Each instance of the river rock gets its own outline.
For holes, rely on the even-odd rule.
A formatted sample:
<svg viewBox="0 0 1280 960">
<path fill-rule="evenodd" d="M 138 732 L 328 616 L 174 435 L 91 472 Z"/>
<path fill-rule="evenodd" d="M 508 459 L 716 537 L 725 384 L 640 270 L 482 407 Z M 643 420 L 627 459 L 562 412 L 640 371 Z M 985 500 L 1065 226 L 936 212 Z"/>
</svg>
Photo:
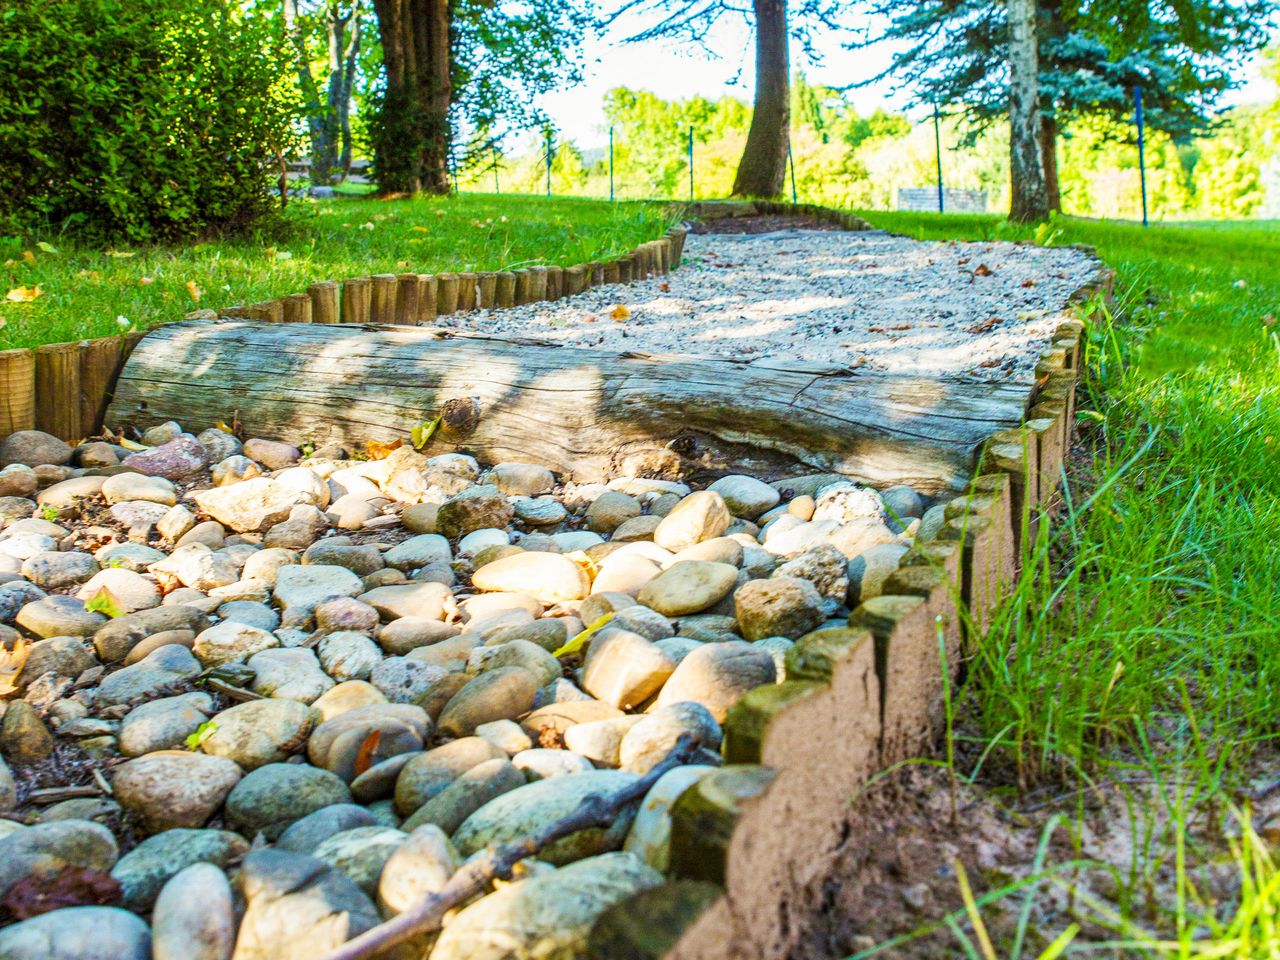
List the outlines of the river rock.
<svg viewBox="0 0 1280 960">
<path fill-rule="evenodd" d="M 188 649 L 175 643 L 157 648 L 141 660 L 109 675 L 102 680 L 97 692 L 96 703 L 101 706 L 120 704 L 134 704 L 177 689 L 201 674 L 201 665 Z"/>
<path fill-rule="evenodd" d="M 334 680 L 322 671 L 315 652 L 307 648 L 266 649 L 249 658 L 248 665 L 255 673 L 251 690 L 265 697 L 298 701 L 309 704 L 336 685 Z"/>
<path fill-rule="evenodd" d="M 390 621 L 403 617 L 423 618 L 440 621 L 456 609 L 452 592 L 446 585 L 433 582 L 421 582 L 409 584 L 381 586 L 360 594 L 358 599 L 374 607 L 385 621 Z"/>
<path fill-rule="evenodd" d="M 106 569 L 99 572 L 81 586 L 76 595 L 86 603 L 106 591 L 117 609 L 126 614 L 159 606 L 161 599 L 161 593 L 155 582 L 137 573 L 123 569 Z"/>
<path fill-rule="evenodd" d="M 718 752 L 722 737 L 721 727 L 709 709 L 697 701 L 678 701 L 660 706 L 641 718 L 626 731 L 619 745 L 617 765 L 642 776 L 663 760 L 674 747 L 680 736 L 687 736 L 697 745 Z M 677 679 L 680 671 L 679 666 L 672 679 Z"/>
<path fill-rule="evenodd" d="M 596 636 L 590 645 L 583 669 L 582 683 L 585 690 L 606 703 L 625 710 L 635 707 L 660 689 L 676 667 L 675 661 L 642 635 L 624 630 L 612 630 Z"/>
<path fill-rule="evenodd" d="M 166 573 L 177 578 L 184 586 L 204 591 L 234 583 L 239 579 L 239 572 L 235 564 L 228 555 L 216 551 L 208 544 L 197 540 L 183 543 L 165 560 L 153 565 L 150 569 L 155 574 Z M 188 538 L 198 527 L 184 535 Z"/>
<path fill-rule="evenodd" d="M 731 475 L 718 479 L 706 489 L 720 494 L 729 510 L 734 516 L 743 517 L 754 520 L 762 514 L 777 505 L 781 498 L 779 492 L 769 485 L 753 477 L 742 475 Z"/>
<path fill-rule="evenodd" d="M 0 838 L 0 864 L 4 865 L 0 877 L 0 897 L 13 883 L 36 873 L 53 873 L 65 867 L 81 867 L 102 872 L 108 872 L 117 861 L 118 849 L 115 839 L 106 827 L 88 820 L 68 819 L 38 824 Z"/>
<path fill-rule="evenodd" d="M 574 775 L 590 771 L 594 768 L 591 762 L 585 757 L 564 749 L 532 748 L 520 752 L 512 757 L 512 763 L 523 772 L 527 780 L 534 781 L 559 776 Z"/>
<path fill-rule="evenodd" d="M 228 620 L 202 631 L 195 639 L 191 650 L 205 667 L 215 667 L 226 663 L 243 662 L 258 653 L 279 646 L 280 641 L 275 634 L 247 624 Z"/>
<path fill-rule="evenodd" d="M 641 514 L 641 505 L 634 497 L 615 491 L 605 491 L 591 503 L 586 512 L 587 526 L 589 530 L 602 534 L 610 534 L 627 521 L 637 517 Z"/>
<path fill-rule="evenodd" d="M 17 681 L 19 688 L 24 687 L 38 677 L 50 672 L 60 677 L 75 678 L 98 663 L 81 638 L 71 637 L 52 637 L 37 641 L 30 646 Z"/>
<path fill-rule="evenodd" d="M 623 849 L 638 856 L 653 869 L 663 873 L 668 869 L 671 825 L 671 807 L 690 786 L 717 768 L 707 765 L 684 765 L 668 771 L 653 785 L 643 799 L 624 844 Z"/>
<path fill-rule="evenodd" d="M 473 494 L 468 491 L 462 495 L 454 497 L 441 505 L 437 513 L 436 524 L 439 533 L 451 539 L 463 537 L 472 531 L 489 528 L 505 528 L 511 521 L 514 515 L 514 509 L 504 496 L 493 494 Z"/>
<path fill-rule="evenodd" d="M 291 565 L 278 568 L 273 594 L 276 602 L 284 612 L 283 624 L 288 627 L 307 627 L 312 623 L 315 608 L 323 602 L 340 597 L 353 597 L 363 592 L 364 587 L 359 577 L 344 567 L 325 565 Z"/>
<path fill-rule="evenodd" d="M 243 857 L 249 850 L 249 843 L 232 831 L 209 829 L 179 829 L 165 831 L 147 838 L 122 857 L 111 871 L 111 875 L 121 884 L 123 905 L 137 912 L 145 912 L 151 909 L 165 884 L 180 871 L 196 863 L 207 863 L 222 867 Z"/>
<path fill-rule="evenodd" d="M 283 470 L 298 462 L 302 452 L 296 447 L 283 442 L 257 438 L 253 438 L 244 442 L 243 449 L 244 455 L 261 464 L 269 470 Z"/>
<path fill-rule="evenodd" d="M 601 566 L 592 587 L 592 595 L 616 592 L 635 597 L 662 572 L 660 565 L 648 558 L 631 554 L 609 557 Z"/>
<path fill-rule="evenodd" d="M 738 568 L 727 563 L 689 560 L 676 563 L 648 583 L 638 594 L 639 603 L 666 616 L 681 616 L 701 612 L 713 606 L 731 593 L 738 583 Z"/>
<path fill-rule="evenodd" d="M 421 751 L 424 740 L 431 730 L 431 723 L 425 711 L 416 705 L 384 703 L 358 707 L 339 714 L 316 728 L 307 745 L 308 757 L 313 764 L 333 772 L 347 782 L 355 780 L 357 760 L 375 732 L 378 737 L 376 746 L 366 752 L 366 760 L 372 765 L 401 754 Z"/>
<path fill-rule="evenodd" d="M 113 907 L 81 906 L 50 911 L 0 930 L 0 957 L 4 960 L 152 960 L 150 932 L 145 922 L 129 911 Z"/>
<path fill-rule="evenodd" d="M 99 565 L 92 555 L 77 551 L 50 551 L 36 554 L 24 561 L 21 572 L 24 578 L 46 591 L 59 589 L 88 581 L 99 569 Z"/>
<path fill-rule="evenodd" d="M 441 791 L 426 802 L 404 823 L 405 829 L 411 830 L 426 824 L 435 824 L 451 835 L 467 817 L 498 796 L 525 785 L 525 778 L 522 772 L 505 758 L 495 758 L 476 765 L 461 774 Z"/>
<path fill-rule="evenodd" d="M 381 922 L 375 907 L 358 885 L 343 873 L 309 856 L 269 849 L 255 851 L 245 858 L 240 878 L 247 904 L 236 943 L 235 960 L 314 960 Z"/>
<path fill-rule="evenodd" d="M 563 665 L 545 648 L 525 640 L 512 640 L 505 643 L 480 647 L 472 651 L 468 663 L 468 672 L 477 675 L 497 668 L 511 666 L 523 669 L 534 677 L 537 686 L 541 687 L 563 676 Z"/>
<path fill-rule="evenodd" d="M 264 532 L 274 525 L 285 521 L 299 498 L 296 491 L 267 477 L 253 477 L 214 488 L 195 492 L 191 496 L 202 511 L 231 529 L 241 533 L 252 532 Z"/>
<path fill-rule="evenodd" d="M 317 644 L 317 653 L 321 667 L 333 679 L 340 682 L 358 679 L 367 681 L 372 670 L 382 662 L 383 652 L 366 634 L 349 631 L 338 631 L 327 635 Z"/>
<path fill-rule="evenodd" d="M 724 500 L 719 493 L 707 490 L 694 493 L 686 497 L 666 516 L 655 530 L 654 541 L 657 545 L 674 553 L 700 542 L 722 535 L 732 522 L 732 518 Z"/>
<path fill-rule="evenodd" d="M 734 595 L 735 612 L 742 636 L 749 641 L 772 636 L 781 636 L 794 639 L 816 628 L 825 620 L 823 599 L 813 584 L 806 580 L 781 577 L 774 577 L 768 580 L 750 581 L 738 589 Z"/>
<path fill-rule="evenodd" d="M 253 770 L 269 764 L 276 764 L 305 748 L 309 736 L 318 719 L 318 714 L 307 705 L 292 700 L 266 699 L 238 704 L 220 712 L 212 718 L 213 730 L 201 743 L 201 748 L 206 754 L 231 760 L 245 770 Z"/>
<path fill-rule="evenodd" d="M 317 810 L 290 825 L 279 837 L 273 847 L 277 849 L 298 853 L 309 854 L 329 837 L 357 828 L 376 825 L 375 818 L 365 807 L 350 803 L 338 803 Z"/>
<path fill-rule="evenodd" d="M 316 846 L 309 855 L 327 864 L 350 878 L 371 898 L 377 896 L 378 880 L 384 865 L 407 838 L 407 833 L 381 825 L 371 825 L 352 828 L 330 836 Z"/>
<path fill-rule="evenodd" d="M 583 599 L 590 592 L 590 581 L 584 569 L 565 556 L 553 553 L 525 551 L 487 564 L 476 571 L 471 581 L 478 590 L 505 592 L 527 593 L 546 604 Z"/>
<path fill-rule="evenodd" d="M 824 486 L 816 493 L 815 508 L 812 519 L 816 521 L 831 520 L 843 524 L 860 519 L 870 519 L 882 522 L 886 519 L 884 503 L 874 489 L 845 481 Z"/>
<path fill-rule="evenodd" d="M 685 657 L 662 689 L 657 701 L 658 709 L 687 701 L 703 705 L 719 723 L 723 723 L 731 706 L 750 690 L 763 684 L 776 682 L 776 674 L 773 658 L 769 652 L 741 641 L 706 644 Z"/>
<path fill-rule="evenodd" d="M 432 951 L 432 960 L 536 960 L 553 957 L 578 957 L 587 955 L 587 940 L 594 923 L 608 908 L 641 891 L 660 885 L 664 877 L 632 854 L 618 853 L 594 857 L 542 876 L 536 876 L 503 889 L 468 906 L 446 927 Z"/>
<path fill-rule="evenodd" d="M 185 479 L 199 473 L 209 465 L 209 453 L 192 437 L 179 437 L 152 449 L 131 454 L 122 461 L 122 465 L 141 474 L 175 480 Z"/>
<path fill-rule="evenodd" d="M 115 768 L 112 781 L 116 800 L 126 809 L 141 817 L 152 833 L 176 828 L 199 828 L 205 824 L 240 780 L 243 772 L 235 763 L 224 758 L 178 750 L 152 752 Z"/>
<path fill-rule="evenodd" d="M 377 901 L 384 914 L 389 916 L 399 914 L 426 896 L 440 891 L 460 866 L 460 858 L 445 832 L 434 824 L 426 824 L 413 830 L 408 837 L 391 855 L 384 865 L 378 882 Z"/>
<path fill-rule="evenodd" d="M 177 503 L 177 493 L 172 483 L 162 477 L 132 472 L 124 472 L 105 478 L 101 484 L 101 492 L 109 505 L 124 501 L 143 501 L 161 504 L 172 507 Z"/>
<path fill-rule="evenodd" d="M 628 715 L 573 725 L 565 732 L 564 742 L 567 749 L 584 756 L 598 766 L 618 767 L 620 746 L 631 727 L 643 719 L 641 715 Z"/>
<path fill-rule="evenodd" d="M 356 545 L 345 543 L 333 543 L 328 540 L 322 540 L 307 548 L 302 558 L 303 564 L 337 566 L 345 568 L 361 577 L 366 577 L 384 568 L 386 564 L 383 554 L 370 544 Z"/>
<path fill-rule="evenodd" d="M 277 838 L 289 825 L 326 806 L 351 802 L 350 793 L 345 783 L 335 774 L 306 764 L 290 763 L 274 763 L 259 768 L 246 775 L 229 794 L 226 801 L 226 810 L 229 821 L 248 837 L 260 831 L 270 840 Z"/>
<path fill-rule="evenodd" d="M 517 667 L 500 667 L 482 674 L 469 682 L 450 699 L 439 717 L 439 727 L 442 732 L 459 737 L 469 736 L 479 724 L 517 717 L 531 709 L 539 686 L 537 678 L 524 669 Z"/>
<path fill-rule="evenodd" d="M 906 544 L 886 543 L 871 547 L 848 561 L 847 566 L 847 603 L 851 609 L 868 599 L 882 595 L 886 579 L 898 569 L 901 559 L 910 550 Z"/>
<path fill-rule="evenodd" d="M 469 769 L 488 760 L 506 758 L 505 752 L 480 737 L 468 736 L 446 743 L 414 758 L 407 763 L 397 779 L 395 790 L 395 807 L 403 816 L 411 815 Z"/>
<path fill-rule="evenodd" d="M 47 433 L 35 430 L 23 430 L 10 434 L 0 442 L 0 467 L 7 467 L 14 464 L 20 464 L 32 467 L 45 464 L 64 465 L 70 462 L 74 449 L 63 441 Z"/>
<path fill-rule="evenodd" d="M 483 806 L 464 821 L 452 838 L 462 856 L 469 856 L 491 843 L 503 843 L 532 832 L 571 813 L 586 797 L 611 794 L 635 781 L 635 774 L 614 770 L 598 770 L 571 776 L 555 777 L 535 782 L 503 794 Z M 594 828 L 577 832 L 547 845 L 538 855 L 538 859 L 560 865 L 620 847 L 631 824 L 633 811 L 627 810 L 620 813 L 608 829 Z"/>
<path fill-rule="evenodd" d="M 126 715 L 119 730 L 119 749 L 125 757 L 135 757 L 161 750 L 174 750 L 184 746 L 188 738 L 207 720 L 212 701 L 208 694 L 197 693 L 149 701 L 137 706 Z"/>
<path fill-rule="evenodd" d="M 121 660 L 141 641 L 158 633 L 173 630 L 186 629 L 198 634 L 209 626 L 208 615 L 193 607 L 170 605 L 139 611 L 116 619 L 104 625 L 94 633 L 94 644 L 100 659 L 107 664 Z"/>
<path fill-rule="evenodd" d="M 158 897 L 152 915 L 152 960 L 231 960 L 237 925 L 231 889 L 224 872 L 212 863 L 197 863 L 180 871 L 165 884 Z"/>
</svg>

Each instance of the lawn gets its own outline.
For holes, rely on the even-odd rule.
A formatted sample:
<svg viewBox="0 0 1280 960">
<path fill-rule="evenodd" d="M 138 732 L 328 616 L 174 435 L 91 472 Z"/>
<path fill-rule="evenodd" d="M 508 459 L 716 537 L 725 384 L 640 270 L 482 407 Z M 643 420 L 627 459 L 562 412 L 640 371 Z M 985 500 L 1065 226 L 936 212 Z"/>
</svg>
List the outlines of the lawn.
<svg viewBox="0 0 1280 960">
<path fill-rule="evenodd" d="M 968 774 L 1008 787 L 1010 797 L 1040 785 L 1146 784 L 1133 795 L 1154 809 L 1141 811 L 1152 835 L 1134 839 L 1133 867 L 1116 885 L 1115 915 L 1104 923 L 1131 948 L 1107 956 L 1275 956 L 1280 944 L 1274 911 L 1280 879 L 1268 858 L 1236 857 L 1242 873 L 1270 886 L 1225 904 L 1202 900 L 1190 880 L 1192 865 L 1224 856 L 1225 843 L 1199 844 L 1205 832 L 1190 829 L 1196 815 L 1222 816 L 1227 836 L 1241 835 L 1251 786 L 1277 776 L 1275 741 L 1280 712 L 1280 255 L 1280 229 L 1273 223 L 1150 227 L 1061 220 L 1038 230 L 1013 228 L 994 217 L 867 213 L 874 225 L 923 239 L 1016 239 L 1089 244 L 1118 272 L 1118 314 L 1095 325 L 1087 344 L 1087 378 L 1079 396 L 1080 437 L 1064 516 L 1027 559 L 1020 587 L 980 649 L 958 718 L 957 754 L 970 758 Z M 1160 896 L 1162 874 L 1175 876 L 1176 896 Z"/>
<path fill-rule="evenodd" d="M 392 272 L 424 272 L 512 269 L 539 263 L 566 265 L 606 258 L 660 236 L 671 220 L 664 205 L 474 194 L 442 198 L 390 200 L 343 198 L 292 201 L 279 228 L 254 238 L 211 241 L 178 246 L 89 248 L 56 236 L 0 238 L 0 259 L 8 300 L 0 303 L 0 349 L 93 338 L 179 319 L 192 310 L 256 302 L 303 291 L 310 282 Z M 38 290 L 40 294 L 28 302 L 13 300 Z"/>
</svg>

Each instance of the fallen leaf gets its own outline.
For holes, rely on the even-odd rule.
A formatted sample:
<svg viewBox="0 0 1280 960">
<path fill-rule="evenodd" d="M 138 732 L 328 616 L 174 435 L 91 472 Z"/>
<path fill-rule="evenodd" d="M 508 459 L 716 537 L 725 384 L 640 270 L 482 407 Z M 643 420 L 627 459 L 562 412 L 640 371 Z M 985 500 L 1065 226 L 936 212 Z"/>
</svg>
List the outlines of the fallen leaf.
<svg viewBox="0 0 1280 960">
<path fill-rule="evenodd" d="M 22 252 L 22 258 L 27 264 L 33 265 L 37 262 L 34 253 L 28 250 Z"/>
<path fill-rule="evenodd" d="M 44 294 L 39 284 L 32 287 L 28 287 L 24 285 L 9 290 L 6 295 L 6 300 L 21 303 L 30 303 Z"/>
<path fill-rule="evenodd" d="M 411 227 L 411 231 L 416 232 L 426 233 L 430 232 L 429 228 L 425 226 L 420 225 L 416 225 Z"/>
<path fill-rule="evenodd" d="M 374 441 L 367 441 L 365 445 L 367 454 L 371 460 L 380 460 L 385 459 L 393 452 L 402 446 L 402 440 L 398 438 L 391 443 L 387 444 Z"/>
<path fill-rule="evenodd" d="M 624 304 L 619 304 L 611 310 L 609 315 L 612 319 L 620 321 L 631 317 L 631 312 Z"/>
<path fill-rule="evenodd" d="M 188 280 L 185 285 L 185 287 L 193 302 L 199 302 L 202 295 L 202 291 L 195 282 L 194 280 Z"/>
<path fill-rule="evenodd" d="M 1038 285 L 1035 280 L 1030 278 L 1026 280 L 1020 285 L 1024 288 L 1032 288 Z"/>
<path fill-rule="evenodd" d="M 666 282 L 662 282 L 659 286 L 660 292 L 670 292 L 670 284 Z"/>
<path fill-rule="evenodd" d="M 1273 313 L 1268 313 L 1262 317 L 1262 324 L 1267 327 L 1274 326 L 1278 320 Z"/>
<path fill-rule="evenodd" d="M 127 438 L 122 438 L 120 441 L 120 445 L 129 450 L 136 452 L 144 451 L 150 449 L 148 446 L 136 442 Z"/>
<path fill-rule="evenodd" d="M 993 273 L 992 269 L 988 267 L 985 263 L 980 263 L 977 268 L 973 271 L 974 276 L 979 276 L 984 277 L 992 275 Z"/>
<path fill-rule="evenodd" d="M 366 736 L 359 747 L 354 764 L 354 772 L 356 776 L 362 775 L 374 764 L 376 755 L 382 736 L 382 730 L 376 728 Z"/>
<path fill-rule="evenodd" d="M 232 428 L 227 425 L 224 421 L 219 421 L 215 424 L 215 428 L 219 430 L 229 434 L 233 433 Z"/>
<path fill-rule="evenodd" d="M 552 655 L 558 658 L 579 652 L 595 634 L 613 619 L 614 613 L 610 612 L 602 616 L 555 651 Z"/>
<path fill-rule="evenodd" d="M 154 283 L 154 278 L 147 276 L 141 276 L 138 281 L 140 285 L 150 285 Z"/>
<path fill-rule="evenodd" d="M 979 334 L 988 332 L 1001 324 L 1002 320 L 996 316 L 983 321 L 979 322 L 972 325 L 967 328 L 968 332 L 975 334 Z"/>
<path fill-rule="evenodd" d="M 438 416 L 432 420 L 420 422 L 411 429 L 411 442 L 414 450 L 420 450 L 429 442 L 441 423 L 441 417 Z"/>
<path fill-rule="evenodd" d="M 86 611 L 101 613 L 111 619 L 116 619 L 124 615 L 125 611 L 121 608 L 117 600 L 108 588 L 104 586 L 97 591 L 85 602 L 84 606 Z"/>
<path fill-rule="evenodd" d="M 108 250 L 104 253 L 108 256 L 115 258 L 130 258 L 136 255 L 136 253 L 131 251 Z"/>
<path fill-rule="evenodd" d="M 42 251 L 51 254 L 55 254 L 58 252 L 56 247 L 46 241 L 40 241 L 35 245 Z"/>
<path fill-rule="evenodd" d="M 30 645 L 25 639 L 18 637 L 11 650 L 0 646 L 0 696 L 5 696 L 15 691 L 17 678 L 25 663 L 29 650 Z"/>
</svg>

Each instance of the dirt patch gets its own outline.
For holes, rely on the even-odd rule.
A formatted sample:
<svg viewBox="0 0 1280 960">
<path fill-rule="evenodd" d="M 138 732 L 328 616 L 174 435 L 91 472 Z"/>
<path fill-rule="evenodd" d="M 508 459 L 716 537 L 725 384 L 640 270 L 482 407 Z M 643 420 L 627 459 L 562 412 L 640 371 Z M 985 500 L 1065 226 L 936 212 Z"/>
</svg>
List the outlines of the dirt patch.
<svg viewBox="0 0 1280 960">
<path fill-rule="evenodd" d="M 777 215 L 775 216 L 725 217 L 693 222 L 690 231 L 695 234 L 753 234 L 787 230 L 803 230 L 834 231 L 842 229 L 838 225 L 813 217 L 789 215 Z"/>
</svg>

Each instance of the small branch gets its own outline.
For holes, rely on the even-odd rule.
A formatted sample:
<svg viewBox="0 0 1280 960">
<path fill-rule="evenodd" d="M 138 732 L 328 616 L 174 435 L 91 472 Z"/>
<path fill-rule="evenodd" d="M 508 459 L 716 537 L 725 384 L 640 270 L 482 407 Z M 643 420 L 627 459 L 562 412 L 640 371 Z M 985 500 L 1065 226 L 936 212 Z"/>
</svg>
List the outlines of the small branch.
<svg viewBox="0 0 1280 960">
<path fill-rule="evenodd" d="M 205 681 L 206 686 L 225 695 L 234 700 L 241 702 L 264 699 L 261 695 L 209 676 Z"/>
<path fill-rule="evenodd" d="M 426 897 L 391 920 L 369 930 L 325 955 L 321 960 L 364 960 L 439 927 L 446 913 L 481 893 L 494 878 L 509 878 L 514 867 L 519 861 L 535 855 L 551 842 L 585 829 L 608 826 L 622 808 L 642 798 L 665 773 L 690 761 L 696 750 L 694 740 L 683 734 L 666 758 L 645 775 L 626 787 L 606 796 L 588 797 L 570 814 L 528 835 L 498 846 L 461 867 L 440 891 Z"/>
</svg>

